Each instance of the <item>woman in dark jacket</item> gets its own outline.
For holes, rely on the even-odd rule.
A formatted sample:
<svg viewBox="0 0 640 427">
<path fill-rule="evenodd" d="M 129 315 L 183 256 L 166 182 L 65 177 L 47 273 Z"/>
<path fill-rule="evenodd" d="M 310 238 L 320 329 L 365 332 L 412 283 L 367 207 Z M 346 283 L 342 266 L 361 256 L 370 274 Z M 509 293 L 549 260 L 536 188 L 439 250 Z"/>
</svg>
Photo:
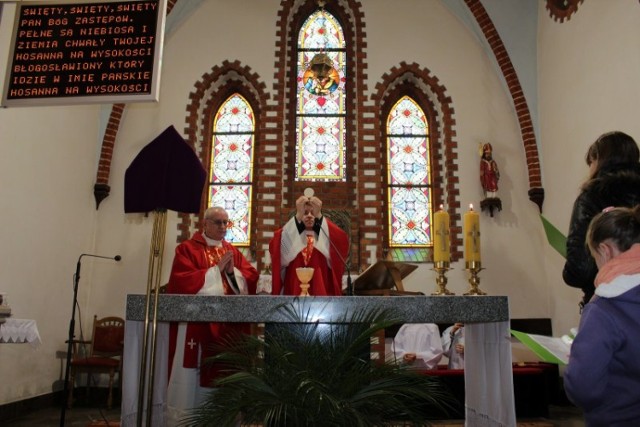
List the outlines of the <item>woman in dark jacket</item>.
<svg viewBox="0 0 640 427">
<path fill-rule="evenodd" d="M 597 267 L 585 244 L 587 228 L 592 218 L 608 206 L 630 207 L 640 204 L 640 151 L 635 140 L 623 132 L 615 131 L 601 135 L 590 147 L 586 156 L 586 162 L 590 169 L 589 179 L 583 184 L 581 191 L 574 204 L 567 241 L 567 257 L 563 272 L 563 279 L 568 286 L 582 288 L 584 295 L 580 308 L 592 298 L 595 288 L 594 281 L 597 271 Z"/>
</svg>

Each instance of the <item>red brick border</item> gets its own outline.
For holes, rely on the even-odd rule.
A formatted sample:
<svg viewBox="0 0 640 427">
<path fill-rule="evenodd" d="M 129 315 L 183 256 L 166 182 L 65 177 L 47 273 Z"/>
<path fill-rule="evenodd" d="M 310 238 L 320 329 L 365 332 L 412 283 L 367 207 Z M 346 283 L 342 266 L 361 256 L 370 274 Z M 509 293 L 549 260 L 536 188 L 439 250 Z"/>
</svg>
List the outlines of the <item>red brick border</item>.
<svg viewBox="0 0 640 427">
<path fill-rule="evenodd" d="M 254 167 L 254 199 L 252 205 L 254 219 L 256 214 L 257 201 L 264 190 L 260 187 L 262 181 L 259 171 L 259 165 L 264 155 L 264 135 L 265 123 L 264 114 L 269 96 L 266 92 L 266 85 L 260 81 L 259 75 L 251 71 L 250 67 L 244 66 L 238 61 L 230 62 L 225 60 L 221 66 L 214 66 L 210 72 L 202 76 L 201 80 L 194 84 L 194 90 L 189 96 L 190 102 L 187 106 L 186 126 L 184 130 L 187 142 L 194 150 L 207 170 L 210 159 L 210 144 L 212 133 L 214 114 L 226 99 L 234 93 L 240 93 L 251 104 L 258 127 L 255 132 L 254 161 L 258 167 Z M 207 187 L 203 191 L 201 214 L 196 217 L 186 213 L 179 213 L 178 236 L 176 241 L 180 242 L 189 238 L 192 233 L 191 228 L 199 223 L 207 201 Z M 256 233 L 254 231 L 254 242 Z"/>
<path fill-rule="evenodd" d="M 422 68 L 416 63 L 409 64 L 402 62 L 399 66 L 392 69 L 382 77 L 382 82 L 377 84 L 376 91 L 372 96 L 375 106 L 373 110 L 377 113 L 376 128 L 376 143 L 383 148 L 379 150 L 380 164 L 386 163 L 385 141 L 385 120 L 393 104 L 404 94 L 414 97 L 425 110 L 430 122 L 431 159 L 433 190 L 433 201 L 436 206 L 444 202 L 452 216 L 451 239 L 451 254 L 454 261 L 462 257 L 461 248 L 462 242 L 459 191 L 457 143 L 456 139 L 454 112 L 451 99 L 446 93 L 446 89 L 428 69 Z M 386 203 L 381 228 L 386 223 Z M 423 88 L 427 88 L 433 95 L 433 99 L 428 96 Z M 388 246 L 388 237 L 385 235 L 385 245 Z M 440 117 L 438 111 L 442 113 Z"/>
<path fill-rule="evenodd" d="M 290 78 L 296 74 L 296 49 L 298 32 L 303 22 L 318 6 L 315 0 L 307 0 L 299 4 L 291 0 L 281 0 L 276 26 L 277 30 L 274 92 L 275 104 L 268 119 L 273 136 L 282 141 L 271 151 L 273 162 L 265 162 L 264 166 L 275 173 L 270 178 L 277 186 L 271 190 L 276 194 L 275 200 L 265 200 L 261 208 L 263 217 L 277 228 L 287 220 L 295 200 L 306 187 L 312 186 L 317 196 L 322 199 L 325 208 L 347 210 L 352 216 L 351 230 L 352 254 L 358 254 L 357 259 L 352 255 L 351 264 L 358 269 L 366 257 L 361 249 L 365 207 L 370 205 L 364 201 L 366 196 L 373 194 L 378 198 L 379 186 L 375 189 L 365 188 L 362 170 L 364 162 L 360 153 L 360 146 L 365 139 L 374 135 L 370 127 L 375 123 L 375 117 L 367 117 L 371 110 L 366 104 L 366 58 L 365 27 L 360 2 L 355 0 L 326 3 L 325 10 L 335 16 L 342 26 L 347 47 L 347 81 L 345 86 L 347 93 L 346 116 L 346 182 L 294 182 L 295 170 L 295 108 L 287 108 L 295 103 L 295 79 Z M 381 234 L 375 243 L 381 248 Z M 265 245 L 268 239 L 259 243 Z"/>
<path fill-rule="evenodd" d="M 516 72 L 498 32 L 480 0 L 464 0 L 474 16 L 493 52 L 508 86 L 515 108 L 520 127 L 528 167 L 529 187 L 529 198 L 538 205 L 541 212 L 544 199 L 544 190 L 542 186 L 538 150 L 529 108 Z"/>
</svg>

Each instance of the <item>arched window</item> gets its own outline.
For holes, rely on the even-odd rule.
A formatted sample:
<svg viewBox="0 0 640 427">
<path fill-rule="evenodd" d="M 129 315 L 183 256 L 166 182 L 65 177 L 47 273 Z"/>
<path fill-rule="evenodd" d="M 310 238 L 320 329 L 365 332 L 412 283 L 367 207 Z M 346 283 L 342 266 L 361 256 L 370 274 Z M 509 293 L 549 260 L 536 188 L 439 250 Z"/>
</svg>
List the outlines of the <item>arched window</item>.
<svg viewBox="0 0 640 427">
<path fill-rule="evenodd" d="M 430 226 L 433 209 L 432 197 L 429 130 L 428 120 L 423 110 L 414 99 L 408 96 L 402 96 L 391 109 L 386 120 L 387 147 L 387 180 L 389 247 L 422 248 L 433 245 Z"/>
<path fill-rule="evenodd" d="M 295 180 L 338 181 L 345 181 L 345 94 L 344 89 L 346 66 L 346 52 L 343 31 L 341 26 L 334 16 L 323 9 L 319 9 L 312 13 L 303 24 L 298 35 L 297 56 L 297 80 Z"/>
<path fill-rule="evenodd" d="M 245 98 L 238 93 L 234 93 L 224 101 L 216 113 L 213 124 L 208 202 L 208 206 L 221 206 L 227 211 L 231 222 L 225 239 L 238 246 L 249 246 L 251 233 L 251 207 L 253 184 L 253 163 L 255 132 L 255 120 L 253 110 Z"/>
</svg>

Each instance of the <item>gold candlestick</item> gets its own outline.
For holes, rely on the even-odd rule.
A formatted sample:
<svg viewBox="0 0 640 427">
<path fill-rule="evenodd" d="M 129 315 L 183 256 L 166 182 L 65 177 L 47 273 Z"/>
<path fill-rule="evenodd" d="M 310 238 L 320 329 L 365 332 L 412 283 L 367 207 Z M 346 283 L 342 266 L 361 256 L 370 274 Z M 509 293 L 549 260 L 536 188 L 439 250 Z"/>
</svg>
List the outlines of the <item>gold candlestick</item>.
<svg viewBox="0 0 640 427">
<path fill-rule="evenodd" d="M 310 286 L 309 282 L 313 278 L 314 268 L 306 267 L 300 267 L 296 268 L 296 272 L 297 276 L 301 283 L 300 284 L 301 291 L 300 296 L 310 296 L 308 290 Z"/>
<path fill-rule="evenodd" d="M 431 293 L 432 296 L 443 295 L 455 295 L 455 293 L 451 292 L 446 288 L 447 281 L 446 273 L 449 269 L 449 262 L 443 261 L 435 261 L 434 264 L 434 269 L 437 273 L 436 282 L 438 286 L 438 291 Z"/>
<path fill-rule="evenodd" d="M 481 262 L 477 261 L 469 261 L 465 263 L 466 269 L 470 272 L 470 276 L 469 281 L 471 287 L 468 292 L 464 293 L 464 295 L 486 295 L 486 293 L 479 289 L 479 285 L 480 281 L 478 274 L 483 269 L 481 266 Z"/>
</svg>

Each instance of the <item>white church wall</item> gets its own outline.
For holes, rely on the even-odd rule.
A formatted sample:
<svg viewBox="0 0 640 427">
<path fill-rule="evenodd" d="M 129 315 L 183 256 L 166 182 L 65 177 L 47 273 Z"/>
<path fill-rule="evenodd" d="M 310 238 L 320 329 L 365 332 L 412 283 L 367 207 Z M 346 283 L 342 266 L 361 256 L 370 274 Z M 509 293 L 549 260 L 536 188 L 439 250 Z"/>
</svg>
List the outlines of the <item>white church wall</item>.
<svg viewBox="0 0 640 427">
<path fill-rule="evenodd" d="M 637 24 L 640 20 L 640 9 L 636 1 L 626 0 L 613 2 L 584 2 L 570 19 L 562 24 L 549 18 L 543 4 L 539 8 L 539 68 L 541 143 L 544 160 L 543 178 L 546 191 L 544 213 L 563 233 L 567 233 L 573 203 L 588 172 L 584 159 L 588 147 L 600 134 L 612 130 L 622 130 L 640 142 L 640 123 L 637 119 L 637 112 L 640 108 L 640 85 L 637 77 L 640 73 L 640 29 Z M 547 246 L 543 246 L 547 253 L 546 274 L 551 296 L 551 311 L 554 322 L 554 330 L 561 333 L 576 325 L 579 320 L 577 304 L 581 297 L 581 291 L 565 285 L 561 276 L 564 260 Z"/>
<path fill-rule="evenodd" d="M 64 342 L 68 335 L 72 307 L 74 275 L 79 254 L 92 251 L 98 215 L 92 193 L 92 184 L 96 171 L 96 151 L 98 147 L 97 112 L 99 107 L 75 106 L 60 109 L 48 108 L 17 108 L 0 110 L 1 147 L 0 174 L 4 226 L 0 228 L 0 257 L 3 261 L 0 270 L 0 289 L 8 294 L 8 301 L 13 317 L 21 319 L 36 319 L 43 344 L 36 351 L 29 345 L 1 344 L 0 357 L 0 404 L 51 392 L 53 388 L 60 386 L 62 360 L 57 352 L 67 350 Z M 102 261 L 84 258 L 78 289 L 78 300 L 82 308 L 86 308 L 91 285 L 92 270 L 101 268 Z M 83 311 L 76 314 L 76 325 L 80 324 L 83 315 L 90 315 Z"/>
</svg>

